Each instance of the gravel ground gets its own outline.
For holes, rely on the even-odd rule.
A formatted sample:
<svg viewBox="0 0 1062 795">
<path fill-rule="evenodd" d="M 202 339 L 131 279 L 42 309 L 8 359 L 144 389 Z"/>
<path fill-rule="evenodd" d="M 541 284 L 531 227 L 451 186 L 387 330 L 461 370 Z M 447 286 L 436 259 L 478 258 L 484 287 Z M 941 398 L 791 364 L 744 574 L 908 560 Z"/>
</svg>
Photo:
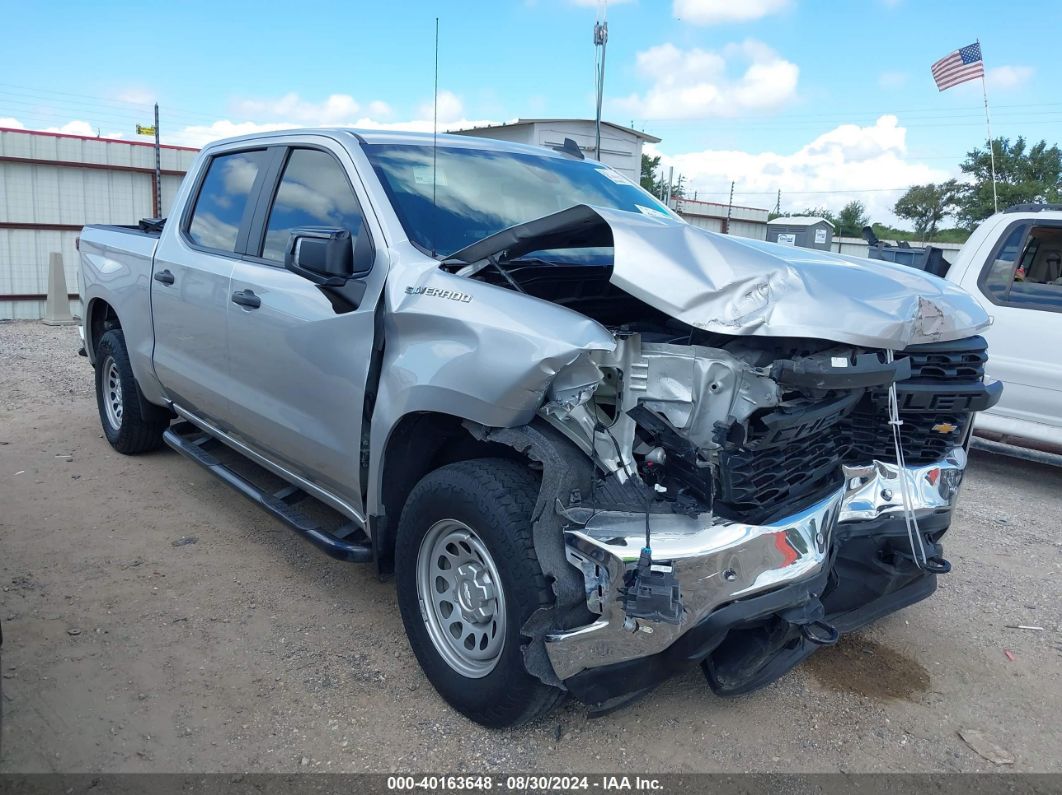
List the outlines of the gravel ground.
<svg viewBox="0 0 1062 795">
<path fill-rule="evenodd" d="M 0 618 L 3 622 L 1 772 L 228 771 L 635 772 L 760 771 L 1062 771 L 1062 532 L 1058 523 L 1062 471 L 975 453 L 946 551 L 955 566 L 934 597 L 818 653 L 798 669 L 761 692 L 732 699 L 714 698 L 697 670 L 674 679 L 631 707 L 596 720 L 572 702 L 531 728 L 502 732 L 484 730 L 451 711 L 424 680 L 405 640 L 391 583 L 379 582 L 369 568 L 333 562 L 201 470 L 167 450 L 133 459 L 113 453 L 101 436 L 88 363 L 77 355 L 77 329 L 0 322 Z M 957 733 L 977 729 L 1013 756 L 1014 764 L 1000 768 L 974 752 Z M 1038 625 L 1043 631 L 1008 629 L 1008 625 Z"/>
</svg>

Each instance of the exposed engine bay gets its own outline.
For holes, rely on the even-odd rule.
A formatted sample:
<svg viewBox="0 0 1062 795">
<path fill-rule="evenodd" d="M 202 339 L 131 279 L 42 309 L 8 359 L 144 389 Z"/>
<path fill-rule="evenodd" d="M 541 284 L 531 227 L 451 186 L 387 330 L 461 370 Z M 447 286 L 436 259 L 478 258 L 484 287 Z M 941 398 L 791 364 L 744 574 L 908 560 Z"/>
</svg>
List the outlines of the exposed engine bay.
<svg viewBox="0 0 1062 795">
<path fill-rule="evenodd" d="M 615 338 L 614 350 L 585 350 L 550 380 L 538 415 L 592 459 L 596 473 L 588 494 L 577 490 L 557 500 L 568 562 L 582 573 L 591 623 L 546 635 L 546 648 L 555 673 L 578 697 L 595 704 L 623 698 L 680 662 L 701 661 L 713 689 L 741 693 L 775 679 L 818 646 L 835 642 L 838 635 L 930 594 L 937 575 L 950 569 L 940 544 L 961 479 L 973 413 L 997 402 L 1002 385 L 985 381 L 986 341 L 975 335 L 956 339 L 944 310 L 919 296 L 894 348 L 853 343 L 867 334 L 827 330 L 844 318 L 823 318 L 818 324 L 833 337 L 780 335 L 752 316 L 771 314 L 772 277 L 754 279 L 717 309 L 746 308 L 751 294 L 760 308 L 723 322 L 689 322 L 691 312 L 665 311 L 619 286 L 607 230 L 588 213 L 570 215 L 551 230 L 540 220 L 454 256 L 456 273 L 564 306 L 602 324 Z M 541 250 L 553 247 L 570 247 L 560 258 Z"/>
<path fill-rule="evenodd" d="M 587 352 L 553 378 L 540 413 L 597 461 L 604 474 L 622 484 L 632 478 L 653 488 L 655 501 L 666 503 L 677 513 L 708 512 L 725 519 L 761 522 L 798 508 L 842 484 L 841 465 L 896 460 L 888 413 L 889 387 L 896 382 L 904 431 L 901 438 L 906 462 L 923 464 L 939 460 L 964 441 L 972 413 L 990 405 L 1000 388 L 983 384 L 986 345 L 983 338 L 917 345 L 890 358 L 886 352 L 819 339 L 751 338 L 702 331 L 665 315 L 609 284 L 605 267 L 528 262 L 508 267 L 505 280 L 492 270 L 481 270 L 476 276 L 505 285 L 510 278 L 522 292 L 568 306 L 602 323 L 616 336 L 616 350 Z"/>
</svg>

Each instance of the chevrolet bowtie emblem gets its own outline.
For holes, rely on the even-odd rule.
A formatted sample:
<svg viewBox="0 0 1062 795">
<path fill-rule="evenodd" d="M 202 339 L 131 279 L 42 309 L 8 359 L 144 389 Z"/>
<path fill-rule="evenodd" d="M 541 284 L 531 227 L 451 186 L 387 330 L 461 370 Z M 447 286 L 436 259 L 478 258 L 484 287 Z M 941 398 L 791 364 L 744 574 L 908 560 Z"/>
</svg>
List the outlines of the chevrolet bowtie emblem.
<svg viewBox="0 0 1062 795">
<path fill-rule="evenodd" d="M 955 424 L 948 422 L 941 422 L 932 426 L 931 430 L 938 433 L 945 434 L 951 433 L 958 428 Z"/>
</svg>

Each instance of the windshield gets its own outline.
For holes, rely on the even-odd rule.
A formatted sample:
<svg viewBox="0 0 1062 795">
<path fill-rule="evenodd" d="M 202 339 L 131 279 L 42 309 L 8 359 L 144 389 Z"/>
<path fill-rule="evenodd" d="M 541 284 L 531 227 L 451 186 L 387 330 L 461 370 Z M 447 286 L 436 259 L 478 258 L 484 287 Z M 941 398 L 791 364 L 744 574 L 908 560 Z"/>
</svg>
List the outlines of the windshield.
<svg viewBox="0 0 1062 795">
<path fill-rule="evenodd" d="M 436 149 L 433 186 L 433 150 L 431 146 L 392 144 L 364 145 L 365 151 L 387 193 L 410 240 L 434 255 L 449 255 L 492 234 L 579 204 L 584 204 L 676 218 L 665 206 L 615 171 L 595 161 L 584 161 L 543 155 L 447 146 Z"/>
</svg>

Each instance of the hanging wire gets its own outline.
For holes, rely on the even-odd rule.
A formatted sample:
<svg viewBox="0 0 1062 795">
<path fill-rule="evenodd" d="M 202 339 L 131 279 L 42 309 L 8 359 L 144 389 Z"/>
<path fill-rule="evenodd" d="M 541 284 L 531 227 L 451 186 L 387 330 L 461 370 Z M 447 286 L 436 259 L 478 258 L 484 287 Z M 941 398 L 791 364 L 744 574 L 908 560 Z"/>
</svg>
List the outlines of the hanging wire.
<svg viewBox="0 0 1062 795">
<path fill-rule="evenodd" d="M 901 428 L 903 422 L 899 414 L 896 381 L 889 386 L 889 422 L 892 432 L 897 465 L 897 472 L 900 483 L 902 510 L 908 535 L 909 544 L 915 564 L 922 569 L 928 568 L 928 561 L 917 519 L 913 506 L 913 497 L 910 493 L 910 486 L 901 439 Z M 886 361 L 891 364 L 894 360 L 894 351 L 889 348 L 886 352 Z"/>
</svg>

